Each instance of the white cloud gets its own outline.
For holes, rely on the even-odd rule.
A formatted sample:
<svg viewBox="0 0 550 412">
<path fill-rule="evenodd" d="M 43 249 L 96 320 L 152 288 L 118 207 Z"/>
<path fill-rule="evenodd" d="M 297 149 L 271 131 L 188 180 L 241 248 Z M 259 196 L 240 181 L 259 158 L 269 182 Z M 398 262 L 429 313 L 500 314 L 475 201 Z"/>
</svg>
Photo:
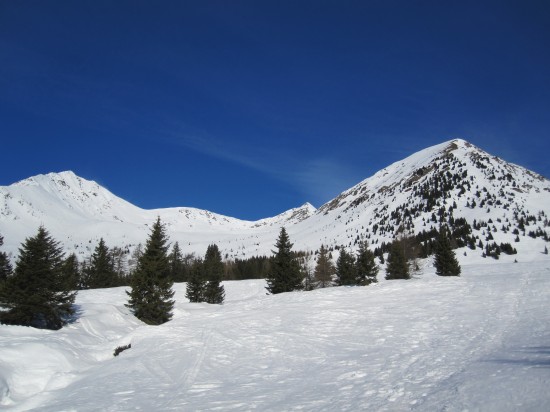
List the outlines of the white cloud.
<svg viewBox="0 0 550 412">
<path fill-rule="evenodd" d="M 244 148 L 235 146 L 229 142 L 211 137 L 206 137 L 193 134 L 183 133 L 179 135 L 173 135 L 171 141 L 193 150 L 220 159 L 226 160 L 254 170 L 284 182 L 290 185 L 304 195 L 304 199 L 318 206 L 330 200 L 362 179 L 352 172 L 348 166 L 332 158 L 327 157 L 319 158 L 310 158 L 283 149 L 256 145 L 248 145 Z"/>
</svg>

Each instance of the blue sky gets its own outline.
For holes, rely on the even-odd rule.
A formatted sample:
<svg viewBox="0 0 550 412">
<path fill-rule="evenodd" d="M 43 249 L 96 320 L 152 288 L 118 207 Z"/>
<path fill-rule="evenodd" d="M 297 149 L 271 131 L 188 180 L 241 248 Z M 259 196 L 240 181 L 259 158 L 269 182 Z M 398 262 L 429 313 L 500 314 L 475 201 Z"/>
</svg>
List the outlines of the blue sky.
<svg viewBox="0 0 550 412">
<path fill-rule="evenodd" d="M 546 1 L 205 1 L 17 1 L 0 1 L 0 128 L 2 168 L 0 185 L 6 185 L 35 174 L 69 170 L 100 183 L 118 195 L 143 208 L 191 206 L 249 220 L 271 216 L 309 201 L 317 207 L 385 166 L 428 146 L 459 136 L 500 157 L 550 177 L 550 4 Z"/>
</svg>

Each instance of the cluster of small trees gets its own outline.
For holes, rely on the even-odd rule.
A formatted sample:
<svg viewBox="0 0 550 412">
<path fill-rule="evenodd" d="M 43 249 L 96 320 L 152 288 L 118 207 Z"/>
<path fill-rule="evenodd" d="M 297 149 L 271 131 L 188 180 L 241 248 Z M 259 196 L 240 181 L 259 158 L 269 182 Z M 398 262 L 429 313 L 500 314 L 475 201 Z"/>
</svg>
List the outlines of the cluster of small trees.
<svg viewBox="0 0 550 412">
<path fill-rule="evenodd" d="M 225 295 L 224 287 L 221 283 L 224 272 L 224 266 L 222 261 L 220 252 L 217 245 L 213 244 L 208 246 L 207 250 L 205 254 L 204 260 L 195 260 L 187 283 L 186 292 L 186 297 L 192 302 L 204 302 L 212 304 L 219 304 L 223 303 Z"/>
<path fill-rule="evenodd" d="M 270 262 L 270 270 L 266 279 L 268 292 L 274 294 L 298 290 L 309 290 L 334 286 L 368 285 L 377 281 L 376 277 L 379 269 L 375 262 L 375 257 L 373 252 L 369 250 L 366 243 L 361 242 L 356 255 L 347 252 L 346 248 L 340 248 L 340 254 L 335 265 L 333 264 L 331 253 L 323 244 L 320 248 L 313 272 L 309 269 L 306 254 L 292 251 L 292 245 L 286 230 L 282 228 L 276 243 L 273 257 Z"/>
<path fill-rule="evenodd" d="M 306 263 L 300 260 L 301 254 L 291 250 L 292 246 L 286 230 L 282 228 L 276 244 L 277 249 L 271 262 L 271 270 L 267 278 L 267 290 L 273 294 L 304 289 L 308 290 L 333 286 L 365 286 L 377 282 L 377 276 L 379 268 L 375 261 L 375 254 L 370 250 L 365 242 L 361 242 L 355 255 L 340 247 L 336 265 L 333 264 L 330 252 L 323 244 L 319 250 L 314 271 L 311 276 Z M 416 269 L 416 253 L 411 250 L 413 243 L 409 242 L 407 237 L 401 237 L 392 242 L 388 253 L 385 278 L 389 280 L 394 279 L 410 279 L 412 270 Z M 433 246 L 434 252 L 434 264 L 436 268 L 436 274 L 442 276 L 460 276 L 461 269 L 451 244 L 447 228 L 441 228 L 437 239 Z"/>
<path fill-rule="evenodd" d="M 86 265 L 81 268 L 75 255 L 71 254 L 66 259 L 58 242 L 53 239 L 44 227 L 40 227 L 36 236 L 26 239 L 20 249 L 15 269 L 12 268 L 8 257 L 4 252 L 0 252 L 0 323 L 50 329 L 59 329 L 72 319 L 75 313 L 74 302 L 78 288 L 98 288 L 118 286 L 121 282 L 121 272 L 117 270 L 116 260 L 102 238 Z M 147 324 L 156 325 L 161 324 L 171 319 L 174 305 L 173 276 L 174 270 L 173 261 L 168 254 L 168 238 L 159 217 L 152 228 L 144 250 L 136 256 L 135 270 L 124 279 L 129 286 L 127 307 L 131 309 L 135 316 Z M 223 266 L 217 245 L 211 245 L 202 264 L 195 263 L 201 274 L 207 276 L 204 289 L 200 294 L 201 300 L 210 303 L 224 303 L 224 290 L 222 284 Z M 177 253 L 178 247 L 176 243 L 172 253 Z M 3 239 L 0 235 L 0 247 L 3 243 Z"/>
</svg>

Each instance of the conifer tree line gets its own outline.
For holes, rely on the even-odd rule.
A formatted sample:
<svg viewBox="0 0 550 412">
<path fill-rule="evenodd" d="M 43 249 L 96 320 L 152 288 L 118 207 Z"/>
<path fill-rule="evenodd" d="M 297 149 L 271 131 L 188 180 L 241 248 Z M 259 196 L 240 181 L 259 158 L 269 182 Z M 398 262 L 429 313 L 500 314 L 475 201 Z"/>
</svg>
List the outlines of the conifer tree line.
<svg viewBox="0 0 550 412">
<path fill-rule="evenodd" d="M 19 256 L 14 270 L 6 253 L 0 251 L 0 323 L 58 330 L 72 320 L 75 314 L 74 303 L 78 289 L 112 287 L 127 283 L 130 287 L 126 306 L 131 309 L 135 316 L 147 324 L 158 325 L 171 320 L 174 305 L 172 285 L 175 272 L 180 277 L 185 273 L 185 262 L 176 242 L 170 254 L 165 228 L 159 217 L 153 225 L 144 249 L 138 246 L 135 256 L 135 269 L 129 274 L 125 274 L 119 249 L 109 249 L 105 241 L 101 239 L 90 257 L 84 264 L 80 264 L 75 254 L 65 256 L 59 244 L 44 227 L 40 227 L 36 236 L 27 238 L 19 250 Z M 210 245 L 204 260 L 194 260 L 190 276 L 198 273 L 202 288 L 199 292 L 199 301 L 215 304 L 223 304 L 225 293 L 222 283 L 224 268 L 217 245 Z M 4 238 L 0 236 L 0 247 Z"/>
<path fill-rule="evenodd" d="M 275 294 L 299 290 L 310 290 L 335 286 L 365 286 L 377 282 L 377 276 L 379 268 L 375 261 L 374 253 L 370 250 L 365 242 L 361 242 L 355 255 L 349 252 L 344 248 L 339 248 L 340 253 L 335 266 L 332 260 L 332 255 L 323 244 L 318 251 L 315 266 L 312 270 L 308 263 L 308 256 L 303 252 L 292 251 L 292 244 L 286 231 L 282 227 L 276 245 L 276 250 L 272 251 L 274 255 L 271 262 L 270 271 L 266 279 L 268 293 Z"/>
<path fill-rule="evenodd" d="M 74 316 L 73 303 L 78 289 L 114 287 L 124 285 L 130 286 L 127 305 L 138 318 L 151 325 L 161 324 L 171 319 L 174 305 L 173 281 L 187 281 L 186 296 L 190 302 L 203 302 L 211 304 L 224 303 L 225 292 L 222 280 L 229 278 L 238 270 L 258 271 L 254 277 L 265 276 L 268 293 L 275 294 L 299 290 L 309 290 L 334 286 L 365 286 L 377 282 L 378 266 L 376 262 L 376 251 L 371 251 L 365 241 L 360 241 L 355 254 L 340 246 L 335 265 L 330 251 L 323 244 L 320 248 L 313 268 L 310 253 L 292 250 L 293 245 L 285 228 L 281 230 L 271 257 L 257 257 L 235 262 L 223 262 L 219 248 L 214 244 L 209 245 L 203 259 L 190 254 L 184 256 L 177 242 L 170 249 L 164 225 L 158 217 L 144 247 L 138 245 L 128 262 L 132 269 L 126 266 L 125 253 L 119 248 L 109 248 L 102 237 L 88 260 L 80 264 L 75 254 L 65 257 L 59 243 L 53 239 L 44 227 L 40 227 L 36 236 L 26 239 L 19 251 L 19 256 L 14 269 L 4 251 L 0 255 L 0 323 L 17 324 L 58 330 Z M 414 237 L 401 234 L 390 245 L 385 263 L 383 254 L 378 256 L 381 264 L 386 263 L 386 279 L 409 279 L 418 267 L 419 247 Z M 454 253 L 449 228 L 440 227 L 437 239 L 432 246 L 436 273 L 441 276 L 459 276 L 461 269 Z M 0 235 L 0 247 L 4 241 Z"/>
</svg>

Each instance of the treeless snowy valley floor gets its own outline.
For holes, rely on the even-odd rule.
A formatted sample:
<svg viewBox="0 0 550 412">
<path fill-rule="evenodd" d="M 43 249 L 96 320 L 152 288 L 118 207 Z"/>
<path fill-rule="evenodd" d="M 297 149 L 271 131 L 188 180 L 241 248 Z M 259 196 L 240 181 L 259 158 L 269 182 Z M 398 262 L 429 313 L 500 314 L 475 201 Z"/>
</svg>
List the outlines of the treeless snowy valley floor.
<svg viewBox="0 0 550 412">
<path fill-rule="evenodd" d="M 82 291 L 77 298 L 79 316 L 73 323 L 57 332 L 10 326 L 0 326 L 0 407 L 5 410 L 76 411 L 181 411 L 214 410 L 398 411 L 405 410 L 432 411 L 550 411 L 550 260 L 528 263 L 464 264 L 461 278 L 438 278 L 431 267 L 410 281 L 385 281 L 379 273 L 380 284 L 367 287 L 343 287 L 266 296 L 263 281 L 225 282 L 226 301 L 225 305 L 189 304 L 185 298 L 185 284 L 176 284 L 176 307 L 173 320 L 161 326 L 147 326 L 136 320 L 125 307 L 124 288 Z M 113 358 L 114 348 L 131 343 L 132 347 Z"/>
</svg>

